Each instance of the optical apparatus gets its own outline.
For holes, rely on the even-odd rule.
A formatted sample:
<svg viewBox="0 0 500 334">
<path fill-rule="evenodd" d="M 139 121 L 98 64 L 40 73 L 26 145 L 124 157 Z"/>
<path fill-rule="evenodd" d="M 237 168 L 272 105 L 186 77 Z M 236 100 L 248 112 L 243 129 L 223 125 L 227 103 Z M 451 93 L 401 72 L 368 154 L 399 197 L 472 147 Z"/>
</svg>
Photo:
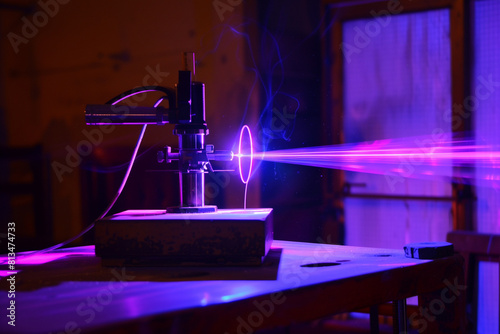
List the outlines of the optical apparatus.
<svg viewBox="0 0 500 334">
<path fill-rule="evenodd" d="M 272 209 L 219 209 L 215 206 L 205 205 L 205 174 L 214 172 L 210 161 L 231 161 L 235 155 L 230 151 L 216 151 L 213 145 L 205 145 L 205 137 L 209 132 L 205 118 L 205 83 L 192 81 L 194 69 L 194 54 L 191 71 L 188 64 L 188 54 L 184 54 L 184 69 L 179 71 L 178 82 L 175 88 L 154 87 L 140 87 L 125 93 L 105 105 L 86 105 L 85 116 L 87 125 L 130 124 L 174 125 L 173 134 L 177 136 L 179 146 L 176 151 L 167 146 L 157 153 L 158 163 L 163 164 L 176 162 L 179 179 L 180 203 L 176 206 L 154 210 L 127 210 L 95 221 L 95 251 L 105 265 L 151 266 L 174 265 L 258 265 L 262 263 L 272 244 Z M 158 105 L 152 107 L 141 106 L 133 107 L 118 103 L 129 96 L 150 91 L 162 91 L 168 101 L 168 108 Z M 240 174 L 241 174 L 241 153 L 238 158 Z"/>
</svg>

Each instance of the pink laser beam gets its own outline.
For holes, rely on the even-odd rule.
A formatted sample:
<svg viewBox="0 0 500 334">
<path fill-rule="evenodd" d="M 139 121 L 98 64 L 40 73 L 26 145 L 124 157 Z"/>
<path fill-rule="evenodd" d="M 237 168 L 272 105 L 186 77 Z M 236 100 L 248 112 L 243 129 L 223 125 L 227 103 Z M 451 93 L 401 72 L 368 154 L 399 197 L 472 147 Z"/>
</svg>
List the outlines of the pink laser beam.
<svg viewBox="0 0 500 334">
<path fill-rule="evenodd" d="M 398 173 L 405 177 L 424 178 L 444 177 L 477 178 L 488 180 L 500 180 L 500 153 L 495 146 L 476 143 L 473 139 L 449 139 L 453 135 L 449 134 L 438 141 L 429 136 L 398 139 L 388 139 L 380 141 L 351 144 L 302 148 L 262 152 L 253 152 L 249 155 L 239 152 L 237 156 L 266 161 L 310 166 L 379 174 Z M 474 167 L 489 171 L 478 177 L 474 171 Z M 407 169 L 413 170 L 410 174 Z"/>
</svg>

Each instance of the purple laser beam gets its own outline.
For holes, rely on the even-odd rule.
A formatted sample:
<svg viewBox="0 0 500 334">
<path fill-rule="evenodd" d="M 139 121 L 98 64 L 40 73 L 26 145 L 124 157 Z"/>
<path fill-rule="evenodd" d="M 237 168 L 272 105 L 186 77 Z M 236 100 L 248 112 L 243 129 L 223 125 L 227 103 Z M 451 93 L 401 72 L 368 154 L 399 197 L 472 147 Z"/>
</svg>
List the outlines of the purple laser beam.
<svg viewBox="0 0 500 334">
<path fill-rule="evenodd" d="M 267 161 L 361 172 L 377 174 L 394 175 L 415 178 L 429 178 L 442 177 L 491 180 L 500 181 L 500 152 L 497 148 L 490 145 L 480 144 L 471 139 L 451 139 L 452 134 L 445 134 L 438 140 L 431 136 L 396 139 L 389 139 L 363 143 L 301 148 L 263 152 L 254 152 L 251 157 L 241 153 L 237 155 L 239 159 L 246 157 Z M 479 176 L 474 172 L 474 168 L 480 168 L 482 172 Z"/>
</svg>

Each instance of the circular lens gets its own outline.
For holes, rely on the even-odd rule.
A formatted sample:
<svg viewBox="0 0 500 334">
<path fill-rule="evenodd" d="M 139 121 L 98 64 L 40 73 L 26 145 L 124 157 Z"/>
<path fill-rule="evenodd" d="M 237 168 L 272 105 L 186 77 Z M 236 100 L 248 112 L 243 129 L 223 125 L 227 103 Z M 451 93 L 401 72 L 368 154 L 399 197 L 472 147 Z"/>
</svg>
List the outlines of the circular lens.
<svg viewBox="0 0 500 334">
<path fill-rule="evenodd" d="M 246 124 L 241 128 L 240 134 L 238 152 L 239 172 L 241 180 L 244 184 L 248 183 L 251 176 L 253 160 L 253 148 L 252 137 L 250 129 Z"/>
</svg>

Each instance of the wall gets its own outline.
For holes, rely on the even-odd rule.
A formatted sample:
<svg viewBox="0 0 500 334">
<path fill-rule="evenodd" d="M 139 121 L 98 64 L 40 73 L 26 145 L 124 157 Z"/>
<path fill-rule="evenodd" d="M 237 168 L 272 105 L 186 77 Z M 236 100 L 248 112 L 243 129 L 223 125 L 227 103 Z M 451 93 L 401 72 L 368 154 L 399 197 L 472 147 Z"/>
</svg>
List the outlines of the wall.
<svg viewBox="0 0 500 334">
<path fill-rule="evenodd" d="M 85 162 L 87 153 L 79 154 L 82 162 L 76 157 L 68 157 L 71 151 L 84 150 L 83 141 L 88 140 L 84 132 L 96 129 L 85 125 L 83 113 L 86 104 L 93 103 L 99 104 L 126 90 L 146 83 L 172 87 L 177 81 L 177 71 L 181 65 L 181 52 L 196 51 L 198 62 L 196 79 L 206 83 L 207 118 L 211 133 L 206 140 L 221 149 L 231 149 L 242 121 L 250 122 L 258 101 L 256 94 L 251 94 L 253 72 L 247 69 L 246 40 L 227 27 L 240 25 L 245 12 L 252 8 L 238 1 L 215 6 L 216 1 L 117 1 L 40 0 L 17 2 L 19 6 L 25 6 L 32 11 L 20 11 L 3 4 L 0 15 L 2 37 L 1 52 L 1 79 L 3 90 L 1 98 L 3 143 L 11 147 L 29 146 L 41 143 L 49 164 L 45 177 L 49 179 L 51 188 L 46 194 L 51 198 L 55 240 L 60 241 L 77 234 L 88 222 L 82 218 L 89 208 L 82 206 L 81 184 L 82 166 Z M 91 146 L 92 155 L 111 155 L 115 147 L 132 148 L 141 127 L 137 126 L 122 126 L 103 134 L 101 143 Z M 8 205 L 10 212 L 8 219 L 16 221 L 20 233 L 33 234 L 31 200 L 27 199 L 20 202 L 11 201 Z M 170 126 L 158 127 L 150 126 L 144 139 L 143 147 L 162 144 L 177 145 Z M 243 193 L 237 178 L 231 176 L 230 184 L 221 186 L 221 192 L 230 190 L 238 195 L 225 197 L 226 204 L 231 207 L 242 205 Z M 11 165 L 7 167 L 11 178 L 24 177 L 26 173 Z M 258 206 L 258 191 L 250 191 L 249 206 Z M 250 101 L 250 110 L 246 120 L 242 120 L 242 112 Z M 126 163 L 128 155 L 123 154 L 121 163 Z"/>
</svg>

